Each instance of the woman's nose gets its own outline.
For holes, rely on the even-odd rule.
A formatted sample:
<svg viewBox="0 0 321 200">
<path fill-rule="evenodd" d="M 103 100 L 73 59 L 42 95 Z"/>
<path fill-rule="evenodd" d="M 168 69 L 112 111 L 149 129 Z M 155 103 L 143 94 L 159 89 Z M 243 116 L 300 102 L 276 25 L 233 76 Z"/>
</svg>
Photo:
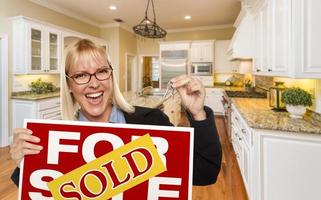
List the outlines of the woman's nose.
<svg viewBox="0 0 321 200">
<path fill-rule="evenodd" d="M 92 76 L 91 79 L 88 84 L 89 84 L 89 87 L 94 88 L 98 88 L 100 84 L 100 81 L 98 80 L 97 79 L 95 76 Z"/>
</svg>

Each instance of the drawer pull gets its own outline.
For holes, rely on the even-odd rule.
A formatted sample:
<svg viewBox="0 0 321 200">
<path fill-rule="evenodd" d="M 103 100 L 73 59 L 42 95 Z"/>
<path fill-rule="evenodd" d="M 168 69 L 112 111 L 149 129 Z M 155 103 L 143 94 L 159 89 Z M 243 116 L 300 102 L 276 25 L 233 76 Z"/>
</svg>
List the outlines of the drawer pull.
<svg viewBox="0 0 321 200">
<path fill-rule="evenodd" d="M 245 129 L 241 129 L 241 132 L 245 134 L 247 133 Z"/>
</svg>

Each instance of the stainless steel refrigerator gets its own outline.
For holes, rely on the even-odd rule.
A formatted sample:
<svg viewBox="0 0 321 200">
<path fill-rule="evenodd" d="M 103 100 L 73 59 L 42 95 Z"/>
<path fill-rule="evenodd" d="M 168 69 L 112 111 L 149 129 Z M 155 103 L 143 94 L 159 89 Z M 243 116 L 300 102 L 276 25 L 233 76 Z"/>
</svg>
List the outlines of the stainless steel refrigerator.
<svg viewBox="0 0 321 200">
<path fill-rule="evenodd" d="M 188 60 L 189 50 L 188 45 L 183 45 L 179 46 L 177 47 L 179 48 L 161 48 L 160 71 L 161 71 L 160 76 L 160 88 L 165 89 L 169 81 L 176 76 L 189 73 L 188 72 Z"/>
</svg>

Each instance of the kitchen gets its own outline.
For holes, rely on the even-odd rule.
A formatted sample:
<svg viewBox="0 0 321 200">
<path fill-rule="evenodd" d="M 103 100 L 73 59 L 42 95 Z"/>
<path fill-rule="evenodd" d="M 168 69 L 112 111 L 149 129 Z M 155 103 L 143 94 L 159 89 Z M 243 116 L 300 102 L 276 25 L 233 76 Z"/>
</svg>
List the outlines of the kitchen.
<svg viewBox="0 0 321 200">
<path fill-rule="evenodd" d="M 229 6 L 227 10 L 232 13 L 227 21 L 210 25 L 199 21 L 192 24 L 197 17 L 191 14 L 192 19 L 184 21 L 179 27 L 171 19 L 165 27 L 168 32 L 166 39 L 158 41 L 135 36 L 128 24 L 130 19 L 118 14 L 110 14 L 107 18 L 111 22 L 113 18 L 123 18 L 126 23 L 104 23 L 99 15 L 91 16 L 95 11 L 90 9 L 84 10 L 75 6 L 76 2 L 46 1 L 35 0 L 27 1 L 20 0 L 8 1 L 1 0 L 0 9 L 0 23 L 1 53 L 6 51 L 3 44 L 7 34 L 8 48 L 8 100 L 3 103 L 1 109 L 8 108 L 7 115 L 2 115 L 2 123 L 6 124 L 5 117 L 9 120 L 7 131 L 2 131 L 1 146 L 7 146 L 12 136 L 12 128 L 21 127 L 24 117 L 52 119 L 60 119 L 59 83 L 59 66 L 62 62 L 63 49 L 73 38 L 89 38 L 107 49 L 114 66 L 121 90 L 132 104 L 153 107 L 161 106 L 173 124 L 178 125 L 182 122 L 181 118 L 184 114 L 177 95 L 162 104 L 162 97 L 169 77 L 164 76 L 166 66 L 182 66 L 183 73 L 196 74 L 203 81 L 207 92 L 205 104 L 211 107 L 222 124 L 226 118 L 227 126 L 222 129 L 228 136 L 235 161 L 245 195 L 250 199 L 316 199 L 320 194 L 318 187 L 321 146 L 320 130 L 321 96 L 321 62 L 316 49 L 321 43 L 319 36 L 321 31 L 318 25 L 320 3 L 316 0 L 303 1 L 297 0 L 234 0 L 226 1 Z M 287 88 L 294 86 L 302 88 L 312 96 L 312 103 L 303 119 L 292 119 L 287 112 L 275 112 L 271 108 L 282 109 L 279 95 L 283 91 L 281 87 L 275 87 L 275 82 L 284 82 Z M 162 27 L 163 12 L 171 5 L 170 1 L 162 3 L 154 0 L 157 19 Z M 166 51 L 174 49 L 185 52 L 181 58 L 166 64 Z M 38 85 L 51 88 L 51 92 L 43 94 L 30 93 L 30 85 L 36 85 L 40 77 Z M 131 26 L 136 25 L 142 18 L 147 1 L 140 1 L 140 14 Z M 220 6 L 221 1 L 204 1 L 204 5 L 213 9 Z M 107 8 L 113 4 L 117 5 L 119 12 L 122 5 L 118 5 L 114 0 L 103 4 L 109 14 L 114 12 Z M 218 18 L 225 13 L 216 11 L 218 16 L 203 12 L 206 17 Z M 10 196 L 1 183 L 0 193 L 6 197 Z M 1 148 L 1 153 L 5 153 L 8 161 L 8 148 Z M 218 192 L 219 179 L 212 189 Z M 28 52 L 28 45 L 34 45 L 33 52 Z M 241 193 L 232 199 L 243 199 Z M 18 192 L 13 188 L 7 188 L 11 193 Z M 3 163 L 1 158 L 1 169 L 7 168 Z M 41 44 L 39 49 L 39 41 L 51 40 Z M 249 98 L 257 95 L 264 98 Z M 247 98 L 237 97 L 244 94 Z M 31 59 L 33 64 L 28 68 Z M 195 2 L 189 1 L 194 7 Z M 18 198 L 11 195 L 11 199 Z M 207 199 L 203 196 L 199 199 Z"/>
</svg>

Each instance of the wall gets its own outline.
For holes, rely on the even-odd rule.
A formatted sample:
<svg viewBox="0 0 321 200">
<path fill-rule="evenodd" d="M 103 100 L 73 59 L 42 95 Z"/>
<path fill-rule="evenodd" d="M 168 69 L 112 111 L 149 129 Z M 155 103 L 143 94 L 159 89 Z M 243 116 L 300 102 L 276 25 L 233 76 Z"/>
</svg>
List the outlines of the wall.
<svg viewBox="0 0 321 200">
<path fill-rule="evenodd" d="M 137 46 L 136 37 L 133 33 L 129 32 L 128 31 L 121 28 L 119 30 L 119 73 L 120 75 L 118 80 L 119 80 L 120 91 L 125 91 L 126 77 L 127 72 L 125 71 L 126 69 L 126 53 L 129 53 L 135 55 L 137 54 Z"/>
<path fill-rule="evenodd" d="M 108 42 L 109 46 L 108 52 L 111 62 L 112 65 L 115 72 L 114 73 L 116 76 L 117 80 L 119 80 L 119 29 L 118 27 L 114 27 L 112 28 L 107 28 L 101 29 L 100 33 L 100 37 Z"/>
<path fill-rule="evenodd" d="M 212 40 L 210 39 L 219 40 L 227 40 L 231 39 L 234 33 L 235 29 L 235 28 L 230 27 L 232 28 L 219 29 L 205 30 L 199 31 L 177 32 L 172 32 L 167 34 L 166 39 L 162 40 L 158 40 L 138 39 L 137 42 L 137 53 L 140 55 L 158 55 L 159 53 L 159 41 L 168 41 L 189 40 Z"/>
</svg>

